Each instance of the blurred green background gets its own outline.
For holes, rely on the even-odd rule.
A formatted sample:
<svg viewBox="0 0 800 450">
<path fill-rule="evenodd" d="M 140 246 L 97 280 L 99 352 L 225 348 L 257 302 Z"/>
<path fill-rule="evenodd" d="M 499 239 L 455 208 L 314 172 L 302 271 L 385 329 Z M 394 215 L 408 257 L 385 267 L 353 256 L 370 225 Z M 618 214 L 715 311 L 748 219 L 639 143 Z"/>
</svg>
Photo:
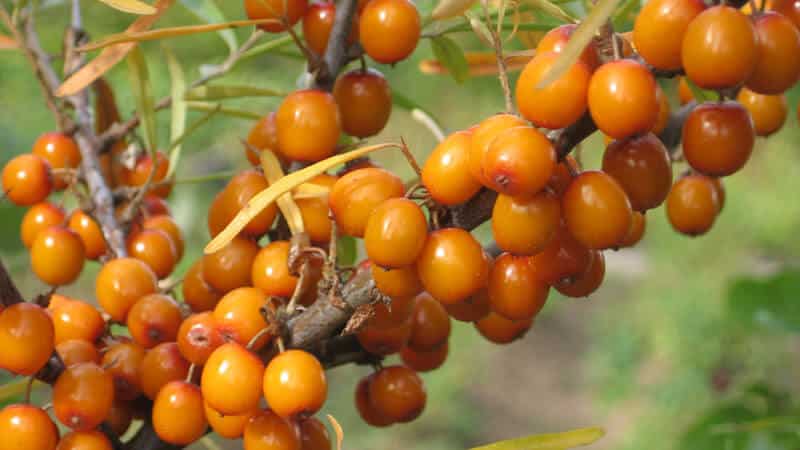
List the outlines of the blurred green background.
<svg viewBox="0 0 800 450">
<path fill-rule="evenodd" d="M 751 161 L 743 171 L 725 180 L 727 203 L 710 234 L 691 239 L 672 232 L 661 207 L 648 213 L 647 235 L 637 248 L 606 253 L 607 280 L 590 299 L 563 299 L 555 293 L 527 337 L 505 348 L 486 343 L 468 324 L 455 323 L 449 360 L 441 370 L 424 375 L 429 397 L 424 415 L 415 423 L 377 430 L 364 426 L 353 408 L 353 389 L 366 367 L 337 368 L 330 373 L 330 397 L 324 412 L 334 415 L 344 427 L 347 449 L 457 449 L 524 435 L 596 425 L 606 428 L 608 435 L 590 448 L 628 450 L 798 449 L 800 417 L 794 401 L 800 387 L 800 276 L 798 272 L 800 213 L 800 157 L 796 111 L 798 92 L 789 92 L 790 115 L 783 130 L 767 140 L 759 139 Z M 446 76 L 421 74 L 418 61 L 432 57 L 429 41 L 423 40 L 412 58 L 393 67 L 378 66 L 390 80 L 392 88 L 427 108 L 448 131 L 464 128 L 503 108 L 502 94 L 494 77 L 472 78 L 461 84 Z M 54 127 L 30 68 L 18 53 L 0 52 L 0 163 L 29 150 L 37 135 Z M 219 115 L 187 141 L 177 178 L 249 167 L 238 139 L 245 136 L 252 122 Z M 187 236 L 187 254 L 176 273 L 180 275 L 199 254 L 208 237 L 204 217 L 212 195 L 224 185 L 223 181 L 194 185 L 177 185 L 168 203 Z M 288 47 L 244 61 L 220 83 L 252 85 L 288 91 L 305 68 L 296 50 Z M 24 210 L 2 201 L 0 207 L 0 254 L 27 298 L 47 290 L 29 271 L 28 257 L 19 240 L 18 227 Z M 192 80 L 201 65 L 222 62 L 228 49 L 215 33 L 168 40 Z M 373 143 L 405 138 L 415 155 L 422 161 L 436 144 L 431 134 L 397 107 L 387 128 Z M 123 30 L 133 18 L 88 0 L 84 2 L 85 23 L 94 39 Z M 60 53 L 60 34 L 69 15 L 64 4 L 55 3 L 41 12 L 37 24 L 47 50 Z M 169 78 L 159 43 L 144 43 L 157 98 L 169 93 Z M 124 118 L 133 110 L 133 95 L 124 63 L 108 73 Z M 63 291 L 91 301 L 95 263 L 90 263 L 80 282 Z M 275 108 L 279 98 L 258 98 L 225 103 L 262 114 Z M 581 146 L 585 167 L 597 167 L 603 140 L 596 134 Z M 375 159 L 408 179 L 413 174 L 397 152 L 378 153 Z M 164 26 L 198 23 L 198 19 L 178 4 L 157 25 Z M 244 18 L 240 2 L 219 2 L 228 20 Z M 466 50 L 486 51 L 478 40 L 466 32 L 455 37 Z M 160 142 L 166 146 L 169 132 L 169 113 L 158 114 Z M 677 80 L 665 80 L 662 87 L 674 95 Z M 755 425 L 730 425 L 738 422 L 765 419 Z M 419 3 L 422 11 L 430 11 L 432 1 Z M 238 30 L 240 43 L 250 31 Z M 485 226 L 477 233 L 488 240 Z M 201 116 L 192 112 L 189 122 Z"/>
</svg>

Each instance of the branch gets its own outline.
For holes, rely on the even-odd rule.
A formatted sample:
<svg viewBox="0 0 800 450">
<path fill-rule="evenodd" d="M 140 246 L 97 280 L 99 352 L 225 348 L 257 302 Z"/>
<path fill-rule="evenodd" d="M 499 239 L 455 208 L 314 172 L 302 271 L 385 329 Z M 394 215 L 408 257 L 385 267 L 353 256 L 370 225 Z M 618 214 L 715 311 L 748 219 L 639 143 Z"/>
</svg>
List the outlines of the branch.
<svg viewBox="0 0 800 450">
<path fill-rule="evenodd" d="M 24 299 L 14 283 L 13 283 L 7 270 L 1 259 L 0 261 L 0 306 L 9 306 L 13 304 L 24 302 Z"/>
<path fill-rule="evenodd" d="M 352 26 L 353 19 L 357 6 L 357 0 L 342 0 L 336 3 L 336 14 L 334 24 L 329 37 L 328 43 L 323 60 L 324 63 L 318 73 L 314 84 L 319 88 L 330 91 L 340 71 L 355 55 L 348 53 L 348 39 Z"/>
</svg>

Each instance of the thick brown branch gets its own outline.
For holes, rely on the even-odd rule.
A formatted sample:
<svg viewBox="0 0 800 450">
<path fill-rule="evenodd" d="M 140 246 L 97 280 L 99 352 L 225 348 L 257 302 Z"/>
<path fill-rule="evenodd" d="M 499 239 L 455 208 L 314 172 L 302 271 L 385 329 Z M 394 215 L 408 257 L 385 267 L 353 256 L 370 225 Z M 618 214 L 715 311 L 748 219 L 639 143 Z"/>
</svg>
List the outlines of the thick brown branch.
<svg viewBox="0 0 800 450">
<path fill-rule="evenodd" d="M 1 259 L 0 262 L 0 305 L 7 306 L 18 303 L 24 302 L 24 299 L 11 278 L 11 277 Z"/>
<path fill-rule="evenodd" d="M 341 69 L 349 62 L 353 55 L 348 54 L 349 47 L 348 40 L 358 2 L 355 0 L 340 0 L 336 5 L 336 15 L 334 23 L 323 60 L 324 63 L 316 77 L 315 83 L 318 88 L 324 89 L 330 91 Z"/>
</svg>

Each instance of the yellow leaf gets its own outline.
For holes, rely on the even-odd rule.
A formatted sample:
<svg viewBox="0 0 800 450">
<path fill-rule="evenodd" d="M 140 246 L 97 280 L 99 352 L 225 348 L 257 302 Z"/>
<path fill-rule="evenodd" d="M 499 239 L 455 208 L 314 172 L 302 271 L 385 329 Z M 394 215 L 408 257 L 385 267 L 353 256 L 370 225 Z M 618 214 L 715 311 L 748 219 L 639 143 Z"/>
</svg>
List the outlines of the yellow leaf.
<svg viewBox="0 0 800 450">
<path fill-rule="evenodd" d="M 466 11 L 474 4 L 476 0 L 440 0 L 436 7 L 433 10 L 431 14 L 432 19 L 439 20 L 450 18 L 461 15 Z"/>
<path fill-rule="evenodd" d="M 112 35 L 94 43 L 90 43 L 77 49 L 84 52 L 106 47 L 112 45 L 122 43 L 147 41 L 208 32 L 217 31 L 224 29 L 278 22 L 278 19 L 257 19 L 255 20 L 248 20 L 234 21 L 218 24 L 208 24 L 165 28 L 147 31 L 125 32 Z"/>
<path fill-rule="evenodd" d="M 294 199 L 301 199 L 320 198 L 327 197 L 330 191 L 330 187 L 312 182 L 308 182 L 300 185 L 295 188 L 292 195 Z"/>
<path fill-rule="evenodd" d="M 66 80 L 62 84 L 56 91 L 56 96 L 61 97 L 73 95 L 82 90 L 117 64 L 135 47 L 137 43 L 124 43 L 104 49 L 99 56 L 84 66 Z M 151 15 L 138 17 L 128 28 L 126 32 L 138 32 L 148 29 L 171 7 L 175 0 L 158 0 L 155 6 L 157 12 Z"/>
<path fill-rule="evenodd" d="M 470 450 L 564 450 L 580 446 L 588 445 L 596 441 L 605 435 L 605 431 L 601 428 L 596 427 L 592 427 L 557 433 L 535 435 L 514 439 L 502 441 L 480 447 L 476 447 Z"/>
<path fill-rule="evenodd" d="M 593 38 L 599 28 L 604 25 L 614 12 L 614 10 L 621 0 L 599 0 L 585 19 L 580 23 L 571 36 L 567 44 L 555 62 L 536 87 L 537 89 L 541 89 L 547 86 L 559 78 L 568 69 L 576 62 L 586 47 Z"/>
<path fill-rule="evenodd" d="M 369 146 L 333 156 L 285 176 L 251 198 L 247 204 L 219 234 L 205 247 L 204 252 L 208 254 L 214 253 L 226 245 L 256 216 L 265 208 L 279 197 L 313 178 L 334 167 L 381 149 L 393 147 L 400 148 L 398 144 L 389 143 Z"/>
<path fill-rule="evenodd" d="M 343 430 L 341 426 L 335 418 L 331 415 L 327 413 L 327 419 L 331 424 L 335 432 L 337 440 L 336 439 L 337 445 L 336 450 L 342 450 L 342 444 L 344 436 Z"/>
<path fill-rule="evenodd" d="M 138 0 L 98 0 L 113 8 L 127 13 L 143 15 L 151 15 L 157 12 L 156 8 Z"/>
<path fill-rule="evenodd" d="M 281 212 L 286 220 L 292 235 L 295 235 L 304 232 L 304 225 L 302 215 L 291 194 L 287 193 L 278 197 L 276 201 Z M 264 172 L 264 175 L 269 184 L 277 183 L 284 175 L 280 162 L 273 152 L 268 149 L 264 149 L 260 154 L 261 166 Z"/>
<path fill-rule="evenodd" d="M 494 52 L 466 52 L 465 55 L 468 65 L 468 72 L 470 76 L 484 76 L 497 75 L 498 68 Z M 419 64 L 420 71 L 427 74 L 447 74 L 449 70 L 437 60 L 422 60 Z M 532 57 L 532 55 L 506 55 L 506 62 L 507 70 L 511 72 L 517 71 L 522 69 Z"/>
<path fill-rule="evenodd" d="M 548 0 L 524 0 L 536 9 L 551 17 L 570 23 L 575 23 L 576 19 L 569 14 L 556 4 L 551 2 Z"/>
</svg>

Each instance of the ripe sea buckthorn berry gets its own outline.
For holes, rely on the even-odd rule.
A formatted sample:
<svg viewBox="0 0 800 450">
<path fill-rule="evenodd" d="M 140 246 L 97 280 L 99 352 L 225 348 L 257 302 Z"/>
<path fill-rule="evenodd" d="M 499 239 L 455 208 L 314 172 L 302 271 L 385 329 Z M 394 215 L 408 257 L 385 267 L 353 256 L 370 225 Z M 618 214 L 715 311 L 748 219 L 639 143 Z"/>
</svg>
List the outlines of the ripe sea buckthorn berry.
<svg viewBox="0 0 800 450">
<path fill-rule="evenodd" d="M 646 216 L 642 213 L 638 212 L 634 212 L 632 218 L 632 223 L 631 228 L 625 238 L 619 243 L 618 247 L 622 248 L 633 247 L 642 239 L 646 230 Z"/>
<path fill-rule="evenodd" d="M 289 27 L 295 25 L 305 14 L 308 7 L 307 0 L 290 0 L 286 1 L 276 0 L 245 0 L 245 10 L 248 18 L 252 20 L 263 19 L 274 19 L 274 22 L 270 22 L 258 25 L 259 28 L 270 33 L 279 33 L 285 31 L 286 27 L 281 23 L 281 19 L 285 19 Z"/>
<path fill-rule="evenodd" d="M 250 418 L 257 414 L 257 410 L 247 413 L 239 415 L 234 415 L 222 414 L 209 406 L 207 402 L 204 402 L 204 409 L 207 422 L 214 431 L 221 436 L 228 439 L 237 439 L 242 437 L 246 425 Z"/>
<path fill-rule="evenodd" d="M 671 110 L 671 108 L 667 97 L 658 83 L 656 85 L 656 95 L 659 106 L 658 118 L 654 126 L 650 130 L 653 134 L 658 135 L 662 133 L 666 127 L 669 121 Z"/>
<path fill-rule="evenodd" d="M 672 183 L 672 169 L 669 155 L 661 140 L 651 133 L 614 141 L 607 147 L 603 157 L 603 171 L 615 179 L 624 190 L 628 197 L 632 208 L 637 211 L 643 211 L 659 206 L 667 196 Z"/>
<path fill-rule="evenodd" d="M 133 420 L 133 407 L 128 402 L 115 401 L 105 421 L 113 432 L 118 436 L 123 436 L 130 426 L 130 425 Z"/>
<path fill-rule="evenodd" d="M 540 252 L 553 238 L 560 225 L 561 219 L 561 209 L 560 202 L 557 196 L 547 191 L 542 191 L 533 196 L 513 197 L 500 194 L 494 204 L 492 215 L 492 230 L 495 241 L 500 249 L 518 255 L 532 255 Z"/>
<path fill-rule="evenodd" d="M 576 160 L 570 155 L 569 155 L 561 161 L 556 164 L 547 186 L 559 197 L 563 195 L 574 177 L 579 171 L 579 166 Z"/>
<path fill-rule="evenodd" d="M 659 104 L 656 94 L 656 81 L 652 74 L 641 64 L 632 60 L 623 59 L 603 64 L 592 76 L 588 91 L 588 104 L 592 118 L 600 130 L 610 137 L 619 139 L 651 130 L 658 120 Z"/>
<path fill-rule="evenodd" d="M 357 333 L 357 338 L 362 347 L 368 352 L 375 355 L 384 356 L 390 355 L 398 352 L 407 345 L 412 333 L 412 322 L 410 316 L 406 320 L 391 327 L 377 327 L 370 324 Z"/>
<path fill-rule="evenodd" d="M 678 90 L 678 95 L 681 106 L 690 102 L 695 100 L 691 87 L 690 87 L 686 78 L 687 77 L 679 77 Z"/>
<path fill-rule="evenodd" d="M 406 298 L 415 296 L 423 290 L 415 265 L 396 269 L 385 269 L 373 264 L 371 267 L 371 273 L 376 286 L 383 294 L 393 298 Z"/>
<path fill-rule="evenodd" d="M 103 266 L 97 276 L 95 284 L 96 297 L 101 308 L 116 322 L 124 322 L 129 310 L 139 298 L 157 291 L 157 279 L 151 268 L 140 260 L 133 258 L 118 258 L 110 261 Z"/>
<path fill-rule="evenodd" d="M 302 19 L 303 37 L 309 49 L 319 56 L 324 56 L 327 46 L 330 34 L 334 24 L 336 7 L 334 2 L 325 1 L 324 2 L 311 4 Z M 358 28 L 356 23 L 357 17 L 354 17 L 354 21 L 348 39 L 348 44 L 353 43 L 357 37 Z"/>
<path fill-rule="evenodd" d="M 555 289 L 563 295 L 574 298 L 587 297 L 598 289 L 603 281 L 605 273 L 605 260 L 601 251 L 593 251 L 592 261 L 587 271 L 580 276 L 573 279 L 562 280 L 554 285 Z"/>
<path fill-rule="evenodd" d="M 257 121 L 253 126 L 250 131 L 247 138 L 247 143 L 255 149 L 259 150 L 270 149 L 279 156 L 279 150 L 277 138 L 277 127 L 274 112 L 270 112 L 265 116 Z M 246 147 L 246 157 L 253 166 L 261 166 L 260 155 L 250 147 Z"/>
<path fill-rule="evenodd" d="M 404 348 L 400 354 L 403 364 L 418 372 L 426 372 L 434 370 L 442 366 L 448 356 L 449 344 L 445 342 L 432 350 L 422 352 L 414 350 L 409 347 Z"/>
<path fill-rule="evenodd" d="M 431 196 L 436 202 L 445 205 L 454 205 L 464 203 L 475 195 L 481 189 L 481 183 L 471 175 L 469 170 L 470 158 L 471 131 L 458 131 L 448 136 L 431 152 L 422 169 L 421 180 Z"/>
<path fill-rule="evenodd" d="M 800 52 L 800 32 L 788 18 L 778 13 L 772 12 L 767 12 L 756 17 L 753 22 L 757 38 L 758 58 L 753 72 L 744 84 L 751 90 L 762 94 L 775 95 L 780 94 L 792 87 L 800 76 L 800 60 L 797 56 Z"/>
<path fill-rule="evenodd" d="M 180 228 L 173 218 L 168 215 L 162 214 L 150 216 L 144 220 L 141 225 L 144 230 L 152 229 L 162 231 L 170 237 L 175 247 L 176 253 L 176 260 L 180 260 L 182 258 L 184 251 L 184 239 Z"/>
<path fill-rule="evenodd" d="M 40 280 L 52 286 L 58 286 L 70 284 L 78 278 L 83 268 L 85 257 L 85 251 L 83 243 L 78 235 L 70 229 L 63 226 L 52 226 L 39 232 L 34 240 L 30 250 L 31 256 L 31 268 Z"/>
<path fill-rule="evenodd" d="M 529 125 L 524 120 L 515 115 L 504 113 L 491 116 L 484 120 L 472 129 L 469 147 L 469 161 L 468 165 L 469 171 L 473 178 L 485 185 L 488 184 L 483 176 L 482 166 L 484 154 L 488 152 L 490 145 L 499 134 L 512 128 Z"/>
<path fill-rule="evenodd" d="M 389 198 L 402 197 L 405 192 L 405 188 L 400 178 L 388 171 L 380 168 L 367 168 L 355 170 L 340 177 L 333 186 L 329 194 L 329 206 L 342 234 L 358 237 L 363 237 L 368 219 L 373 210 Z"/>
<path fill-rule="evenodd" d="M 76 299 L 55 293 L 50 296 L 46 309 L 47 308 L 48 312 L 51 312 L 57 308 L 72 301 L 76 301 Z"/>
<path fill-rule="evenodd" d="M 107 252 L 107 245 L 101 229 L 97 222 L 89 215 L 78 209 L 71 213 L 68 223 L 68 227 L 73 231 L 78 234 L 84 244 L 85 252 L 86 259 L 96 260 Z"/>
<path fill-rule="evenodd" d="M 100 363 L 100 354 L 94 344 L 88 341 L 79 339 L 72 339 L 57 344 L 55 350 L 63 362 L 65 367 L 84 362 Z"/>
<path fill-rule="evenodd" d="M 795 27 L 800 28 L 800 3 L 796 0 L 775 0 L 768 9 L 773 10 L 783 15 L 788 18 L 794 23 Z"/>
<path fill-rule="evenodd" d="M 73 431 L 62 437 L 58 443 L 56 450 L 112 450 L 112 445 L 107 436 L 99 431 Z"/>
<path fill-rule="evenodd" d="M 173 270 L 177 262 L 177 251 L 175 245 L 169 235 L 161 230 L 151 229 L 146 229 L 135 233 L 128 238 L 127 244 L 127 248 L 129 255 L 146 263 L 153 271 L 159 279 L 167 277 Z"/>
<path fill-rule="evenodd" d="M 268 183 L 262 174 L 255 170 L 246 170 L 233 177 L 225 188 L 227 199 L 230 203 L 226 207 L 230 214 L 225 221 L 226 225 L 239 211 L 245 207 L 251 198 L 268 187 Z M 247 224 L 241 233 L 246 236 L 255 237 L 259 237 L 265 234 L 271 227 L 277 214 L 277 206 L 274 203 L 263 210 Z"/>
<path fill-rule="evenodd" d="M 561 53 L 566 46 L 572 34 L 578 26 L 575 24 L 565 24 L 552 29 L 545 34 L 539 42 L 536 48 L 536 54 L 543 54 L 548 52 Z M 579 61 L 583 62 L 590 70 L 594 70 L 599 65 L 599 61 L 594 43 L 589 43 L 580 56 Z"/>
<path fill-rule="evenodd" d="M 459 303 L 451 305 L 445 305 L 446 309 L 452 318 L 464 322 L 473 322 L 481 319 L 490 313 L 490 308 L 487 288 L 482 290 L 465 300 Z"/>
<path fill-rule="evenodd" d="M 691 236 L 701 235 L 707 232 L 713 224 L 719 211 L 719 205 L 716 188 L 710 178 L 702 175 L 689 175 L 678 180 L 674 185 L 666 201 L 666 213 L 671 224 L 676 231 Z"/>
<path fill-rule="evenodd" d="M 485 317 L 474 322 L 474 326 L 485 339 L 496 344 L 508 344 L 522 337 L 529 330 L 533 323 L 533 318 L 514 321 L 508 319 L 493 311 Z"/>
<path fill-rule="evenodd" d="M 633 42 L 638 52 L 647 63 L 658 69 L 665 70 L 676 70 L 682 68 L 681 49 L 683 37 L 690 22 L 706 8 L 702 0 L 654 0 L 647 3 L 643 6 L 636 19 L 633 30 Z"/>
<path fill-rule="evenodd" d="M 244 449 L 249 450 L 301 450 L 301 443 L 298 431 L 294 424 L 279 416 L 270 410 L 262 410 L 251 417 L 245 427 L 243 435 L 243 441 Z"/>
<path fill-rule="evenodd" d="M 368 326 L 374 328 L 389 328 L 396 327 L 397 325 L 406 321 L 411 317 L 414 306 L 414 295 L 407 297 L 399 297 L 391 298 L 389 304 L 379 302 L 373 306 L 374 315 L 369 319 Z"/>
<path fill-rule="evenodd" d="M 0 442 L 0 450 L 55 450 L 59 440 L 58 430 L 46 412 L 35 406 L 24 404 L 12 404 L 0 409 L 0 434 L 3 438 Z"/>
<path fill-rule="evenodd" d="M 52 169 L 76 169 L 79 165 L 82 158 L 78 147 L 74 140 L 70 136 L 57 132 L 50 132 L 40 135 L 34 143 L 31 153 L 45 159 L 49 164 Z M 55 175 L 53 178 L 55 190 L 60 190 L 64 189 L 72 178 L 66 175 Z"/>
<path fill-rule="evenodd" d="M 216 306 L 213 313 L 215 325 L 225 339 L 234 341 L 244 346 L 261 331 L 267 327 L 267 323 L 261 313 L 262 308 L 267 307 L 269 298 L 262 290 L 250 287 L 242 287 L 234 290 L 225 295 Z M 269 341 L 270 335 L 266 335 L 254 344 L 253 350 L 258 350 Z"/>
<path fill-rule="evenodd" d="M 375 427 L 385 427 L 392 424 L 394 421 L 382 412 L 376 409 L 371 400 L 370 395 L 370 385 L 375 378 L 375 374 L 371 374 L 361 379 L 358 383 L 355 392 L 355 404 L 360 416 L 365 423 Z"/>
<path fill-rule="evenodd" d="M 324 197 L 316 198 L 296 198 L 295 202 L 300 210 L 305 230 L 312 242 L 318 244 L 324 244 L 330 241 L 332 222 L 329 216 L 328 200 Z M 331 189 L 338 178 L 336 176 L 325 174 L 321 174 L 311 179 L 309 183 L 315 184 L 326 188 Z"/>
<path fill-rule="evenodd" d="M 223 414 L 238 415 L 247 413 L 256 409 L 262 394 L 262 384 L 264 369 L 264 365 L 258 357 L 244 347 L 236 343 L 227 343 L 214 350 L 203 367 L 201 386 L 204 399 L 208 402 L 209 406 Z"/>
<path fill-rule="evenodd" d="M 587 111 L 587 92 L 592 70 L 580 61 L 572 65 L 556 80 L 544 87 L 539 87 L 540 83 L 559 57 L 559 53 L 549 52 L 547 53 L 538 53 L 524 68 L 516 84 L 516 103 L 521 115 L 538 126 L 551 129 L 563 128 L 575 122 Z"/>
<path fill-rule="evenodd" d="M 180 353 L 178 346 L 175 342 L 166 342 L 156 346 L 147 352 L 142 362 L 140 372 L 142 391 L 148 398 L 155 399 L 161 388 L 171 381 L 181 380 L 185 379 L 188 373 L 190 364 Z"/>
<path fill-rule="evenodd" d="M 203 365 L 213 351 L 224 343 L 223 336 L 217 328 L 212 312 L 208 311 L 199 313 L 192 314 L 183 321 L 178 331 L 177 344 L 182 355 L 190 362 L 197 365 Z"/>
<path fill-rule="evenodd" d="M 632 219 L 632 213 L 631 204 L 624 190 L 616 180 L 604 172 L 598 171 L 588 171 L 582 173 L 574 179 L 562 198 L 562 209 L 566 225 L 570 233 L 583 245 L 592 249 L 602 249 L 615 247 L 626 235 L 630 228 Z"/>
<path fill-rule="evenodd" d="M 73 430 L 84 431 L 92 430 L 102 423 L 110 412 L 114 398 L 114 385 L 111 374 L 94 363 L 79 363 L 66 368 L 58 378 L 53 386 L 52 399 L 54 413 L 60 422 Z"/>
<path fill-rule="evenodd" d="M 342 123 L 342 130 L 349 135 L 363 138 L 377 134 L 385 127 L 391 114 L 392 106 L 392 99 L 391 90 L 387 81 L 381 73 L 374 69 L 355 69 L 342 75 L 337 79 L 333 89 L 333 95 L 339 107 Z"/>
<path fill-rule="evenodd" d="M 689 113 L 682 130 L 682 144 L 684 156 L 691 167 L 704 174 L 717 177 L 730 175 L 741 169 L 749 159 L 753 149 L 755 138 L 753 123 L 746 109 L 736 101 L 702 103 Z"/>
<path fill-rule="evenodd" d="M 258 245 L 252 240 L 240 237 L 236 237 L 224 247 L 215 253 L 203 256 L 202 271 L 203 277 L 210 286 L 219 293 L 223 294 L 240 287 L 251 285 L 251 269 L 254 260 L 259 251 Z"/>
<path fill-rule="evenodd" d="M 425 245 L 417 261 L 417 269 L 419 277 L 425 290 L 437 300 L 446 304 L 454 304 L 463 301 L 485 286 L 488 280 L 489 264 L 478 241 L 467 231 L 457 228 L 444 228 L 430 233 Z"/>
<path fill-rule="evenodd" d="M 184 277 L 181 287 L 184 301 L 194 312 L 200 312 L 213 310 L 221 296 L 216 290 L 207 283 L 203 275 L 203 258 L 200 258 L 191 266 Z"/>
<path fill-rule="evenodd" d="M 27 376 L 35 374 L 46 364 L 54 349 L 54 328 L 51 318 L 45 310 L 37 305 L 30 303 L 16 303 L 0 311 L 0 348 L 4 348 L 0 355 L 0 368 L 7 370 L 15 374 Z"/>
<path fill-rule="evenodd" d="M 125 183 L 131 186 L 143 186 L 150 177 L 150 173 L 155 170 L 150 183 L 156 186 L 149 189 L 148 193 L 164 198 L 168 197 L 171 192 L 173 184 L 172 182 L 166 183 L 166 178 L 169 168 L 169 160 L 165 154 L 161 152 L 156 152 L 155 163 L 151 155 L 144 155 L 139 158 L 133 169 L 125 174 Z"/>
<path fill-rule="evenodd" d="M 144 198 L 142 207 L 146 214 L 151 215 L 158 215 L 162 214 L 171 215 L 170 210 L 168 205 L 165 199 L 156 195 L 152 194 L 146 194 Z"/>
<path fill-rule="evenodd" d="M 695 17 L 686 29 L 683 37 L 681 54 L 683 66 L 687 76 L 698 86 L 705 89 L 717 89 L 735 86 L 747 80 L 753 72 L 758 58 L 757 40 L 755 30 L 749 18 L 735 8 L 723 5 L 710 7 Z"/>
<path fill-rule="evenodd" d="M 136 343 L 127 341 L 122 341 L 110 346 L 103 355 L 102 362 L 103 366 L 113 379 L 116 400 L 129 401 L 135 399 L 141 393 L 140 372 L 141 366 L 146 353 L 145 349 Z"/>
<path fill-rule="evenodd" d="M 516 196 L 533 195 L 539 192 L 547 183 L 552 174 L 556 161 L 556 155 L 553 145 L 546 136 L 533 127 L 524 126 L 510 129 L 498 134 L 483 155 L 481 166 L 482 175 L 486 186 L 502 194 Z"/>
<path fill-rule="evenodd" d="M 314 417 L 309 417 L 299 422 L 298 425 L 301 442 L 301 446 L 302 450 L 331 450 L 331 444 L 329 435 L 326 427 L 320 420 Z"/>
<path fill-rule="evenodd" d="M 62 304 L 51 310 L 51 316 L 53 323 L 55 335 L 54 340 L 56 345 L 65 341 L 73 339 L 79 339 L 91 342 L 95 342 L 103 332 L 105 327 L 105 323 L 101 315 L 97 309 L 89 304 L 82 301 L 70 300 Z"/>
<path fill-rule="evenodd" d="M 446 342 L 450 335 L 451 329 L 451 324 L 449 315 L 443 306 L 426 292 L 423 292 L 414 299 L 413 309 L 411 314 L 412 328 L 411 336 L 408 343 L 408 347 L 416 351 L 430 351 L 440 346 Z"/>
<path fill-rule="evenodd" d="M 268 295 L 290 297 L 294 291 L 299 277 L 294 276 L 289 273 L 288 261 L 291 244 L 287 241 L 275 241 L 262 248 L 258 253 L 253 261 L 252 266 L 251 278 L 254 286 L 260 289 Z"/>
<path fill-rule="evenodd" d="M 52 203 L 46 202 L 34 204 L 23 217 L 20 227 L 20 236 L 24 246 L 30 249 L 35 239 L 39 232 L 52 226 L 61 224 L 65 218 L 64 210 L 60 207 Z"/>
<path fill-rule="evenodd" d="M 765 95 L 756 93 L 746 88 L 742 88 L 737 96 L 737 100 L 749 113 L 752 119 L 755 132 L 757 136 L 768 136 L 781 129 L 785 121 L 788 114 L 788 107 L 785 96 L 781 95 Z"/>
<path fill-rule="evenodd" d="M 586 271 L 591 260 L 591 252 L 574 237 L 563 225 L 543 251 L 531 257 L 531 263 L 536 265 L 537 272 L 542 280 L 551 285 L 564 278 L 578 277 Z"/>
<path fill-rule="evenodd" d="M 390 366 L 382 369 L 376 373 L 374 378 L 369 385 L 369 397 L 374 408 L 395 422 L 411 422 L 421 414 L 425 407 L 427 396 L 422 379 L 414 370 L 403 366 Z"/>
<path fill-rule="evenodd" d="M 53 180 L 49 163 L 39 156 L 31 154 L 24 154 L 11 159 L 2 170 L 2 188 L 5 195 L 13 204 L 25 206 L 35 204 L 44 201 L 53 189 Z"/>
<path fill-rule="evenodd" d="M 408 0 L 370 0 L 359 15 L 359 40 L 366 54 L 379 63 L 390 64 L 400 61 L 406 58 L 415 50 L 421 34 L 421 20 L 417 9 L 414 3 Z"/>
<path fill-rule="evenodd" d="M 152 422 L 156 434 L 164 441 L 174 445 L 186 446 L 199 439 L 205 434 L 208 425 L 203 408 L 204 403 L 200 388 L 193 384 L 180 380 L 168 382 L 158 393 L 153 403 Z"/>
<path fill-rule="evenodd" d="M 496 259 L 490 273 L 488 288 L 488 296 L 491 310 L 510 320 L 522 320 L 531 318 L 536 316 L 545 304 L 549 293 L 549 285 L 540 280 L 536 272 L 536 268 L 527 257 L 514 256 L 509 253 L 505 253 Z"/>
<path fill-rule="evenodd" d="M 428 223 L 422 210 L 414 201 L 404 198 L 391 198 L 378 205 L 371 214 L 366 225 L 364 235 L 364 242 L 367 255 L 374 265 L 392 268 L 405 267 L 413 264 L 422 250 L 428 233 Z"/>
<path fill-rule="evenodd" d="M 324 370 L 318 359 L 306 351 L 293 349 L 285 351 L 275 356 L 266 367 L 263 378 L 263 390 L 267 403 L 273 411 L 281 417 L 310 416 L 317 412 L 323 405 L 327 397 L 327 383 Z"/>
<path fill-rule="evenodd" d="M 165 294 L 151 294 L 141 298 L 131 308 L 127 316 L 126 323 L 131 336 L 138 344 L 145 348 L 151 348 L 163 342 L 175 341 L 177 333 L 183 318 L 180 308 L 175 300 Z"/>
<path fill-rule="evenodd" d="M 721 212 L 724 207 L 725 201 L 725 190 L 721 178 L 710 177 L 709 179 L 714 187 L 717 194 L 718 208 L 718 212 Z"/>
<path fill-rule="evenodd" d="M 278 142 L 281 153 L 288 159 L 300 161 L 315 162 L 326 158 L 334 153 L 341 131 L 341 122 L 339 110 L 333 95 L 324 91 L 312 89 L 296 91 L 286 96 L 276 112 L 276 121 Z M 313 140 L 309 140 L 309 136 L 314 136 Z"/>
</svg>

